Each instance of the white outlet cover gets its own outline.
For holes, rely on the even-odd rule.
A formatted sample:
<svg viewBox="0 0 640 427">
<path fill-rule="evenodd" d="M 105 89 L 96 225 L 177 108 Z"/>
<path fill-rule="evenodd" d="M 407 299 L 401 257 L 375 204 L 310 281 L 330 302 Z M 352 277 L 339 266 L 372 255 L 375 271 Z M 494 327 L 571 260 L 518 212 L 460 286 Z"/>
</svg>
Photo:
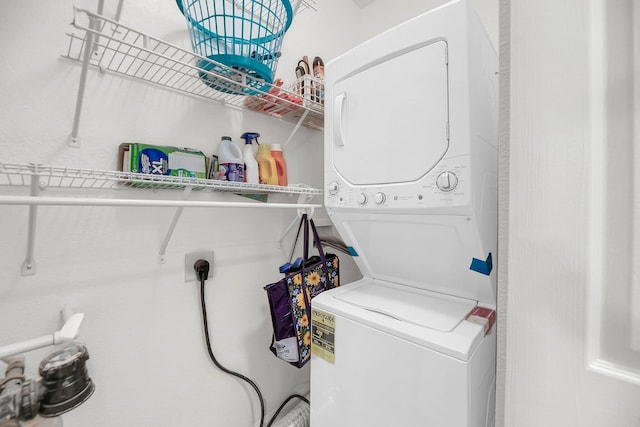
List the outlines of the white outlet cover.
<svg viewBox="0 0 640 427">
<path fill-rule="evenodd" d="M 210 268 L 208 277 L 210 280 L 213 276 L 213 266 L 214 256 L 212 250 L 199 250 L 201 251 L 196 251 L 185 254 L 185 283 L 195 282 L 199 283 L 199 279 L 196 275 L 194 267 L 195 262 L 199 259 L 204 259 L 208 261 L 210 265 Z"/>
</svg>

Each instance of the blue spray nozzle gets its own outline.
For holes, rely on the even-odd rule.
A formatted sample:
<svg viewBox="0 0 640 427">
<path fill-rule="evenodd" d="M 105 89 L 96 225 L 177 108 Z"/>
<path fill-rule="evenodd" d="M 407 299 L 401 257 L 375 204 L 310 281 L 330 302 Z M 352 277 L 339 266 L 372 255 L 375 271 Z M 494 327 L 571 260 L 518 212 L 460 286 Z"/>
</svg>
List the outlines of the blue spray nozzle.
<svg viewBox="0 0 640 427">
<path fill-rule="evenodd" d="M 257 139 L 260 135 L 259 133 L 253 132 L 246 132 L 241 135 L 241 138 L 245 140 L 245 144 L 251 144 L 255 140 L 258 145 L 259 145 L 258 139 Z"/>
<path fill-rule="evenodd" d="M 279 272 L 285 274 L 291 269 L 292 265 L 291 263 L 286 263 L 279 267 Z"/>
</svg>

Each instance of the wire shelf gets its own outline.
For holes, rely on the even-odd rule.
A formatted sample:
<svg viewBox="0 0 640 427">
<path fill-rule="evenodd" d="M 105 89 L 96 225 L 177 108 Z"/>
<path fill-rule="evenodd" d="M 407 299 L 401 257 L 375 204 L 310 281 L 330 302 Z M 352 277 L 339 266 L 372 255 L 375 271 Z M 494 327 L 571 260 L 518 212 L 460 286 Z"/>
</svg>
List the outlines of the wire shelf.
<svg viewBox="0 0 640 427">
<path fill-rule="evenodd" d="M 279 193 L 297 195 L 322 195 L 322 190 L 312 188 L 304 185 L 282 186 L 259 184 L 253 184 L 184 177 L 154 175 L 137 173 L 49 166 L 34 164 L 0 163 L 0 186 L 12 186 L 21 187 L 33 185 L 35 179 L 39 189 L 54 188 L 99 189 L 107 190 L 112 189 L 146 188 L 161 189 L 183 189 L 189 186 L 191 190 L 226 192 L 232 192 L 238 194 L 268 194 Z"/>
<path fill-rule="evenodd" d="M 300 211 L 311 212 L 322 205 L 309 203 L 317 195 L 321 195 L 323 191 L 302 185 L 285 187 L 270 185 L 250 184 L 183 177 L 163 176 L 136 173 L 48 166 L 38 164 L 0 163 L 0 191 L 0 206 L 19 205 L 29 206 L 27 248 L 26 258 L 22 265 L 22 275 L 32 275 L 36 273 L 36 265 L 34 256 L 37 210 L 37 206 L 107 206 L 132 207 L 177 208 L 159 251 L 157 260 L 161 263 L 165 262 L 167 247 L 184 208 L 222 208 L 297 209 L 300 215 Z M 107 190 L 131 189 L 134 191 L 140 189 L 183 189 L 182 197 L 164 198 L 145 191 L 140 192 L 145 197 L 127 198 L 117 198 L 106 194 Z M 249 195 L 255 201 L 186 200 L 193 190 L 230 192 Z M 283 193 L 299 196 L 297 203 L 259 203 L 266 200 L 264 194 Z M 101 190 L 98 197 L 89 197 L 85 194 L 68 191 L 72 189 Z M 44 196 L 44 189 L 63 189 L 63 196 Z M 16 195 L 10 188 L 28 189 L 29 195 Z"/>
<path fill-rule="evenodd" d="M 256 92 L 250 76 L 231 68 L 131 28 L 116 21 L 80 8 L 74 7 L 73 26 L 83 34 L 67 33 L 69 40 L 67 52 L 62 54 L 63 57 L 78 62 L 83 62 L 85 49 L 90 48 L 92 53 L 89 57 L 89 65 L 102 71 L 106 71 L 140 80 L 189 95 L 218 102 L 235 108 L 257 110 L 254 106 L 256 99 L 272 108 L 262 108 L 258 111 L 273 117 L 296 123 L 302 120 L 302 125 L 316 129 L 323 129 L 324 119 L 322 103 L 310 104 L 307 100 L 298 102 L 298 95 L 293 91 L 265 84 L 264 92 L 256 96 L 236 94 Z M 213 89 L 202 80 L 214 80 L 229 89 L 224 91 Z"/>
</svg>

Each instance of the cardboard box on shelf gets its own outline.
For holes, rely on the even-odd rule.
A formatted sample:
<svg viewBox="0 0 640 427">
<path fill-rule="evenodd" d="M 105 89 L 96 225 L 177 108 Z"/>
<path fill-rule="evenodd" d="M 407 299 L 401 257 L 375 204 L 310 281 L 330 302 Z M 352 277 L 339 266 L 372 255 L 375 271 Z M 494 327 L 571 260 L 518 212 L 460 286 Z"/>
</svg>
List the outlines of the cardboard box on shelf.
<svg viewBox="0 0 640 427">
<path fill-rule="evenodd" d="M 200 151 L 187 148 L 181 148 L 169 146 L 161 146 L 137 143 L 123 143 L 119 145 L 118 164 L 119 170 L 126 172 L 131 172 L 158 175 L 163 175 L 200 178 L 207 178 L 207 156 Z"/>
</svg>

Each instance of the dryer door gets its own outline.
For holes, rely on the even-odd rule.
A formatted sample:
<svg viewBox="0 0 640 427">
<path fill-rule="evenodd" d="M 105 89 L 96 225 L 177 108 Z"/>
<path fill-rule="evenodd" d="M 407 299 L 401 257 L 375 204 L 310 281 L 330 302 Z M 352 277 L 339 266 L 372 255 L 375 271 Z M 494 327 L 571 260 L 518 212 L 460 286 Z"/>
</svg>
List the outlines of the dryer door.
<svg viewBox="0 0 640 427">
<path fill-rule="evenodd" d="M 418 180 L 429 172 L 445 154 L 448 148 L 448 100 L 447 43 L 443 40 L 414 46 L 391 56 L 378 59 L 337 80 L 332 98 L 333 142 L 332 147 L 334 168 L 345 180 L 353 185 L 384 184 L 411 182 Z"/>
</svg>

